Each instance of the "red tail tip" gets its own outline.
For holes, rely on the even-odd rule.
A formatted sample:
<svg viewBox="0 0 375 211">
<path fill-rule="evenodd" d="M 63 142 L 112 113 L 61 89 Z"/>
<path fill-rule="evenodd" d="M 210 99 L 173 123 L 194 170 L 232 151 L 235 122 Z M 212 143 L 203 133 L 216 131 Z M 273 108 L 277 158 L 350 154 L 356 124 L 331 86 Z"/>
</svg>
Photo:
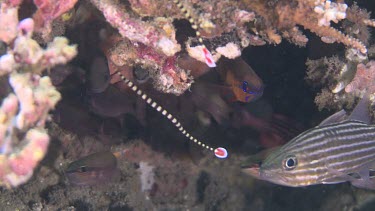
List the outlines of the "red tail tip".
<svg viewBox="0 0 375 211">
<path fill-rule="evenodd" d="M 223 147 L 219 147 L 220 148 L 216 148 L 214 151 L 216 157 L 224 159 L 225 158 L 227 158 L 228 154 L 227 150 L 224 148 Z"/>
</svg>

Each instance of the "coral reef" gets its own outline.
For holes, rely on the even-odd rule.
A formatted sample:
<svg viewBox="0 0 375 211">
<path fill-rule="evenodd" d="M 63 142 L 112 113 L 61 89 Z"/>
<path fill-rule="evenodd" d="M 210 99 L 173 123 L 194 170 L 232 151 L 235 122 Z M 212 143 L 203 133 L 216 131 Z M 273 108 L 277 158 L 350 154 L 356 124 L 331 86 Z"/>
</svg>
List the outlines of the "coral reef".
<svg viewBox="0 0 375 211">
<path fill-rule="evenodd" d="M 0 11 L 0 77 L 2 104 L 0 108 L 0 185 L 8 188 L 20 186 L 29 180 L 34 173 L 37 177 L 24 187 L 33 188 L 37 193 L 22 200 L 19 192 L 9 192 L 1 187 L 6 194 L 0 201 L 6 204 L 15 194 L 22 203 L 9 203 L 8 209 L 81 209 L 103 210 L 115 207 L 148 210 L 154 209 L 243 210 L 257 207 L 261 210 L 273 207 L 265 202 L 272 189 L 261 184 L 254 185 L 253 180 L 239 174 L 237 159 L 242 159 L 244 155 L 283 144 L 302 130 L 294 119 L 299 113 L 305 124 L 311 124 L 314 113 L 305 106 L 311 99 L 303 95 L 294 95 L 300 87 L 304 73 L 295 58 L 319 39 L 335 52 L 320 59 L 323 50 L 319 50 L 319 59 L 314 58 L 305 63 L 308 69 L 306 79 L 317 94 L 315 101 L 319 109 L 332 109 L 351 108 L 357 99 L 367 92 L 374 93 L 375 48 L 370 40 L 369 29 L 375 25 L 367 10 L 350 1 L 308 0 L 175 0 L 171 1 L 159 0 L 64 0 L 60 1 L 44 0 L 25 1 L 19 0 L 2 0 Z M 215 152 L 214 146 L 228 146 L 234 153 L 226 160 L 214 160 L 188 144 L 193 142 Z M 163 115 L 174 124 L 166 124 L 161 115 L 148 109 L 147 104 Z M 270 51 L 283 55 L 283 61 L 277 60 Z M 71 162 L 78 165 L 74 169 L 64 168 Z M 100 152 L 82 162 L 81 158 L 96 152 Z M 52 123 L 46 124 L 50 119 L 50 110 L 54 110 Z M 249 50 L 256 52 L 251 56 L 242 56 Z M 287 103 L 293 96 L 296 100 L 293 105 Z M 68 38 L 79 47 L 68 44 Z M 140 136 L 143 141 L 130 141 Z M 71 184 L 86 185 L 82 189 Z M 175 125 L 177 130 L 168 130 Z M 285 46 L 294 50 L 288 51 Z"/>
</svg>

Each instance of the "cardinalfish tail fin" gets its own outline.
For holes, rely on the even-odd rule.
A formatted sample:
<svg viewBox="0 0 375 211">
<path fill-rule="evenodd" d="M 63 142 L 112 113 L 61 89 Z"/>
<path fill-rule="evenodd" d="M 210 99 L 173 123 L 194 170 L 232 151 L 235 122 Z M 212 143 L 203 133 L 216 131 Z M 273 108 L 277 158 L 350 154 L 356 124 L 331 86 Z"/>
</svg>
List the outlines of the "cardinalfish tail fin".
<svg viewBox="0 0 375 211">
<path fill-rule="evenodd" d="M 226 149 L 222 147 L 214 148 L 200 141 L 187 132 L 179 121 L 171 114 L 161 106 L 157 103 L 150 97 L 141 90 L 131 81 L 119 72 L 117 72 L 117 73 L 127 86 L 132 90 L 139 96 L 148 104 L 153 108 L 164 116 L 177 127 L 180 132 L 184 135 L 191 141 L 204 148 L 214 152 L 215 156 L 219 158 L 225 158 L 229 155 L 228 154 Z"/>
<path fill-rule="evenodd" d="M 194 19 L 191 15 L 193 11 L 189 11 L 189 9 L 179 0 L 173 0 L 173 4 L 174 2 L 176 5 L 192 25 L 193 30 L 194 29 L 199 42 L 202 46 L 202 52 L 205 59 L 206 64 L 211 68 L 216 67 L 216 64 L 211 53 L 207 48 L 203 42 L 203 40 L 201 36 L 201 34 L 198 30 L 199 27 L 200 29 L 199 21 Z"/>
</svg>

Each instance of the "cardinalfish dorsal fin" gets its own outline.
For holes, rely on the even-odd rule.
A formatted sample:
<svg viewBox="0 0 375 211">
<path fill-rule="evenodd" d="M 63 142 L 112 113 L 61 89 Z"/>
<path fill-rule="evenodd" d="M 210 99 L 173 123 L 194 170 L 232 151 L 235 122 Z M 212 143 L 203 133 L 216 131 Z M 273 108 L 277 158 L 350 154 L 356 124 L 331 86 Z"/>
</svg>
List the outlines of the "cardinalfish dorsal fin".
<svg viewBox="0 0 375 211">
<path fill-rule="evenodd" d="M 323 126 L 341 122 L 344 121 L 351 121 L 349 120 L 359 121 L 367 124 L 371 124 L 371 120 L 369 108 L 370 102 L 370 98 L 368 93 L 365 93 L 363 97 L 362 98 L 355 107 L 350 115 L 349 116 L 345 110 L 343 110 L 343 109 L 330 116 L 324 120 L 319 124 L 319 126 Z"/>
<path fill-rule="evenodd" d="M 325 119 L 318 125 L 319 127 L 328 125 L 341 122 L 346 120 L 348 117 L 348 116 L 345 110 L 343 109 L 339 111 L 330 116 Z"/>
<path fill-rule="evenodd" d="M 200 141 L 187 132 L 179 121 L 171 114 L 161 106 L 157 103 L 150 97 L 141 90 L 131 81 L 119 72 L 117 72 L 117 73 L 120 77 L 131 90 L 132 90 L 139 96 L 148 104 L 153 108 L 164 116 L 173 123 L 175 127 L 177 127 L 180 132 L 184 135 L 191 141 L 204 148 L 214 152 L 215 156 L 219 158 L 225 158 L 229 155 L 228 154 L 226 149 L 222 147 L 214 148 Z"/>
<path fill-rule="evenodd" d="M 367 124 L 370 124 L 371 120 L 370 115 L 369 106 L 371 102 L 370 101 L 370 97 L 368 92 L 366 92 L 362 98 L 356 106 L 352 112 L 349 117 L 349 120 L 355 120 L 363 122 Z"/>
<path fill-rule="evenodd" d="M 198 23 L 199 21 L 194 19 L 191 15 L 192 11 L 189 11 L 189 9 L 185 7 L 181 1 L 179 0 L 173 0 L 173 1 L 180 10 L 185 16 L 192 25 L 193 30 L 194 29 L 199 42 L 202 46 L 202 52 L 205 59 L 206 64 L 211 68 L 216 67 L 216 64 L 211 53 L 207 48 L 203 42 L 203 40 L 201 36 L 201 34 L 198 30 L 198 28 L 201 28 L 199 24 Z"/>
</svg>

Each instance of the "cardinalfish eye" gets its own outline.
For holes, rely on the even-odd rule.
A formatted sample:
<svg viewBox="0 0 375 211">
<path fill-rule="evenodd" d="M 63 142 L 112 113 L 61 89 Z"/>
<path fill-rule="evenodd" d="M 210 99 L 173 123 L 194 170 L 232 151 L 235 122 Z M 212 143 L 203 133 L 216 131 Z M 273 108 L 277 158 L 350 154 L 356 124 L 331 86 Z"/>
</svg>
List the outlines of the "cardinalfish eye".
<svg viewBox="0 0 375 211">
<path fill-rule="evenodd" d="M 226 149 L 222 147 L 213 148 L 202 142 L 197 139 L 185 130 L 181 123 L 171 114 L 161 106 L 157 103 L 150 97 L 136 86 L 133 82 L 128 79 L 123 75 L 119 72 L 117 72 L 117 73 L 127 86 L 137 94 L 143 100 L 158 112 L 162 114 L 163 116 L 167 117 L 168 120 L 173 123 L 175 127 L 177 127 L 180 132 L 184 135 L 191 141 L 204 148 L 214 152 L 215 156 L 218 158 L 225 158 L 229 155 Z"/>
<path fill-rule="evenodd" d="M 259 97 L 263 95 L 263 86 L 259 87 L 256 87 L 250 84 L 246 81 L 243 81 L 239 88 L 241 88 L 244 93 L 248 94 L 250 94 L 245 96 L 245 102 L 249 102 L 251 100 L 255 100 L 259 98 Z"/>
<path fill-rule="evenodd" d="M 283 160 L 283 166 L 285 170 L 292 170 L 297 166 L 298 162 L 296 157 L 294 156 L 287 156 L 289 157 L 285 157 L 287 158 Z"/>
<path fill-rule="evenodd" d="M 81 171 L 79 172 L 84 172 L 82 173 L 87 172 L 87 167 L 85 166 L 80 166 L 79 170 Z"/>
</svg>

